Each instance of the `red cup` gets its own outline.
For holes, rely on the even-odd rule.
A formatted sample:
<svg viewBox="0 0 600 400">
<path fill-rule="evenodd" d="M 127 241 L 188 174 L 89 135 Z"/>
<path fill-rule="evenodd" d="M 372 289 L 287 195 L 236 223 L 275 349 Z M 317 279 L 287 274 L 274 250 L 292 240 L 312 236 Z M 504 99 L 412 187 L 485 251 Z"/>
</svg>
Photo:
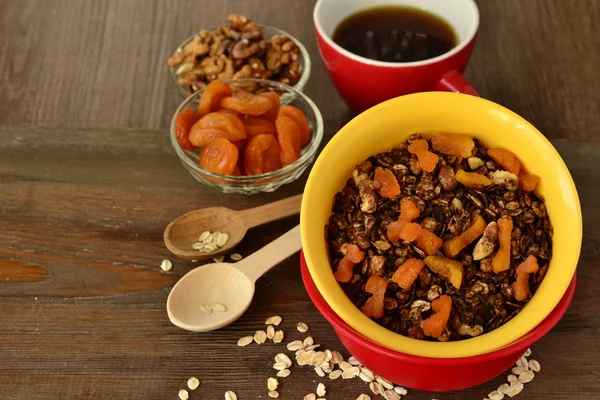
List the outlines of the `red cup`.
<svg viewBox="0 0 600 400">
<path fill-rule="evenodd" d="M 433 90 L 459 92 L 478 96 L 477 92 L 461 74 L 466 67 L 474 47 L 479 25 L 479 12 L 474 0 L 335 0 L 318 0 L 313 10 L 313 20 L 319 50 L 329 75 L 337 90 L 352 110 L 359 113 L 379 103 L 402 95 Z M 333 31 L 346 17 L 364 9 L 384 5 L 398 5 L 411 6 L 428 11 L 443 18 L 453 27 L 458 37 L 458 45 L 446 53 L 434 58 L 415 62 L 397 63 L 377 61 L 356 55 L 344 49 L 332 40 Z"/>
<path fill-rule="evenodd" d="M 302 278 L 308 294 L 318 310 L 332 325 L 336 334 L 349 352 L 361 363 L 376 374 L 399 385 L 418 390 L 431 391 L 449 391 L 465 389 L 487 382 L 509 369 L 533 343 L 540 339 L 554 327 L 565 313 L 572 299 L 576 284 L 575 274 L 566 292 L 554 310 L 533 330 L 517 341 L 503 348 L 490 353 L 464 358 L 433 358 L 410 355 L 390 350 L 375 343 L 358 333 L 350 327 L 332 310 L 318 291 L 309 273 L 303 254 L 301 253 L 301 270 Z"/>
</svg>

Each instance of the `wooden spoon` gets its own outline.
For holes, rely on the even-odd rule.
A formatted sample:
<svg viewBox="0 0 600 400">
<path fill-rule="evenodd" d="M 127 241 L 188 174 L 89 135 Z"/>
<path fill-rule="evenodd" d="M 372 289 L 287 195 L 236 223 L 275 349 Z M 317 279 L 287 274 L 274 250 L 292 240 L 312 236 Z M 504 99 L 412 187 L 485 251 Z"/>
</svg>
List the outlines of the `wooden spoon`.
<svg viewBox="0 0 600 400">
<path fill-rule="evenodd" d="M 255 290 L 255 284 L 256 280 L 276 265 L 301 249 L 300 228 L 297 226 L 280 237 L 246 258 L 234 264 L 224 263 L 212 263 L 196 268 L 184 275 L 172 289 L 167 300 L 167 311 L 170 321 L 175 325 L 183 329 L 196 332 L 204 332 L 218 329 L 235 321 L 246 311 L 251 303 Z M 214 305 L 212 313 L 204 311 L 210 304 Z"/>
<path fill-rule="evenodd" d="M 244 237 L 248 229 L 273 221 L 299 213 L 302 195 L 297 195 L 282 200 L 246 210 L 238 211 L 222 207 L 213 207 L 192 211 L 174 220 L 166 227 L 163 237 L 166 247 L 176 256 L 183 259 L 200 261 L 208 260 L 226 253 L 235 247 Z M 201 234 L 206 231 L 215 232 L 215 231 L 224 232 L 229 235 L 229 240 L 224 246 L 211 252 L 202 252 L 192 249 L 192 245 L 198 241 Z"/>
</svg>

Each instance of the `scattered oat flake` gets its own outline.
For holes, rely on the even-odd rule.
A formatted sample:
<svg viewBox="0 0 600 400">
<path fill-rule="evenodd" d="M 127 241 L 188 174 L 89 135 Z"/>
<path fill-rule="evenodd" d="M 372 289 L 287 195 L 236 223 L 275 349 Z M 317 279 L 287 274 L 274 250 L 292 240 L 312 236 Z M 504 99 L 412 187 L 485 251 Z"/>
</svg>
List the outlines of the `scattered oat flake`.
<svg viewBox="0 0 600 400">
<path fill-rule="evenodd" d="M 302 341 L 298 340 L 294 341 L 293 341 L 287 344 L 287 349 L 291 351 L 296 351 L 302 349 L 303 349 L 304 346 Z"/>
<path fill-rule="evenodd" d="M 515 367 L 510 371 L 515 375 L 519 375 L 527 371 L 528 370 L 523 367 Z"/>
<path fill-rule="evenodd" d="M 517 376 L 513 375 L 515 374 L 509 374 L 507 378 L 508 382 L 516 382 L 518 380 Z"/>
<path fill-rule="evenodd" d="M 214 311 L 223 312 L 227 311 L 227 307 L 221 303 L 213 302 L 214 303 L 210 303 L 210 306 Z"/>
<path fill-rule="evenodd" d="M 369 385 L 370 390 L 371 390 L 374 395 L 379 395 L 380 393 L 379 388 L 379 384 L 376 382 L 371 382 Z"/>
<path fill-rule="evenodd" d="M 519 367 L 521 367 L 527 369 L 528 369 L 528 362 L 525 356 L 523 356 L 516 362 L 516 366 Z"/>
<path fill-rule="evenodd" d="M 515 385 L 510 387 L 506 394 L 508 396 L 512 398 L 513 397 L 517 395 L 522 391 L 524 387 L 523 383 L 518 383 Z"/>
<path fill-rule="evenodd" d="M 166 259 L 165 259 L 161 262 L 160 267 L 161 269 L 166 272 L 170 271 L 172 268 L 172 263 L 170 260 Z"/>
<path fill-rule="evenodd" d="M 372 382 L 374 380 L 374 376 L 373 372 L 368 369 L 363 367 L 360 372 L 359 375 L 360 379 L 368 383 Z"/>
<path fill-rule="evenodd" d="M 408 392 L 406 388 L 400 386 L 396 386 L 394 389 L 395 392 L 402 396 L 408 394 Z"/>
<path fill-rule="evenodd" d="M 213 261 L 215 261 L 217 263 L 222 263 L 224 261 L 225 257 L 223 256 L 219 256 L 214 258 L 213 257 Z"/>
<path fill-rule="evenodd" d="M 226 232 L 221 232 L 218 237 L 216 241 L 218 246 L 221 247 L 222 247 L 228 242 L 229 238 L 229 234 L 225 233 Z"/>
<path fill-rule="evenodd" d="M 289 368 L 292 364 L 292 362 L 291 360 L 287 355 L 283 353 L 280 353 L 275 356 L 275 361 L 278 363 L 282 363 L 288 366 Z"/>
<path fill-rule="evenodd" d="M 394 391 L 392 390 L 388 390 L 384 392 L 384 398 L 387 400 L 400 400 L 400 396 Z"/>
<path fill-rule="evenodd" d="M 305 338 L 303 342 L 304 346 L 310 346 L 314 344 L 314 339 L 310 336 L 309 336 Z"/>
<path fill-rule="evenodd" d="M 496 390 L 493 391 L 488 394 L 488 396 L 489 400 L 501 400 L 504 398 L 504 394 L 501 394 Z"/>
<path fill-rule="evenodd" d="M 288 369 L 288 365 L 284 363 L 278 362 L 277 362 L 273 364 L 273 368 L 279 371 L 284 371 L 282 370 Z"/>
<path fill-rule="evenodd" d="M 362 364 L 353 356 L 351 356 L 348 360 L 349 363 L 354 366 L 359 366 Z"/>
<path fill-rule="evenodd" d="M 200 384 L 200 382 L 196 377 L 192 377 L 188 379 L 187 384 L 189 389 L 194 390 L 198 388 Z"/>
<path fill-rule="evenodd" d="M 268 394 L 269 397 L 273 398 L 277 398 L 279 397 L 279 393 L 276 391 L 269 391 Z"/>
<path fill-rule="evenodd" d="M 237 343 L 238 346 L 244 347 L 252 343 L 254 339 L 254 337 L 252 336 L 246 336 L 241 338 L 240 338 Z"/>
<path fill-rule="evenodd" d="M 267 318 L 265 322 L 265 325 L 273 325 L 278 326 L 282 321 L 282 317 L 280 316 L 273 316 L 268 318 Z"/>
<path fill-rule="evenodd" d="M 270 341 L 271 340 L 274 338 L 275 334 L 275 330 L 273 326 L 271 325 L 269 325 L 266 330 L 267 337 Z"/>
<path fill-rule="evenodd" d="M 360 394 L 356 400 L 371 400 L 370 396 L 369 396 L 366 394 L 361 394 L 361 396 Z"/>
<path fill-rule="evenodd" d="M 532 352 L 530 348 L 528 348 L 524 354 L 525 357 L 529 357 L 530 356 Z"/>
<path fill-rule="evenodd" d="M 332 359 L 334 362 L 334 364 L 338 364 L 345 360 L 344 359 L 340 352 L 334 351 L 332 353 Z"/>
<path fill-rule="evenodd" d="M 537 372 L 539 372 L 541 369 L 541 367 L 538 361 L 533 359 L 529 361 L 529 367 L 532 371 Z"/>
<path fill-rule="evenodd" d="M 200 306 L 200 310 L 204 312 L 204 313 L 211 314 L 213 311 L 212 307 L 208 304 L 201 304 Z"/>
<path fill-rule="evenodd" d="M 181 389 L 178 393 L 178 397 L 182 400 L 188 400 L 189 398 L 189 394 L 187 390 L 183 389 Z"/>
<path fill-rule="evenodd" d="M 325 373 L 321 367 L 322 366 L 316 366 L 314 369 L 318 376 L 319 375 L 320 377 L 324 377 L 325 375 Z"/>
<path fill-rule="evenodd" d="M 262 344 L 266 342 L 267 336 L 266 332 L 261 330 L 257 331 L 256 330 L 256 334 L 254 336 L 254 341 L 258 344 Z"/>
<path fill-rule="evenodd" d="M 273 338 L 273 342 L 276 343 L 280 343 L 282 342 L 284 337 L 284 332 L 281 330 L 277 330 L 279 331 L 276 331 Z"/>
<path fill-rule="evenodd" d="M 505 395 L 510 387 L 510 385 L 505 383 L 498 387 L 497 392 L 503 395 Z"/>
<path fill-rule="evenodd" d="M 308 325 L 302 322 L 299 322 L 297 325 L 297 330 L 302 333 L 308 332 L 309 328 Z"/>
<path fill-rule="evenodd" d="M 288 377 L 291 373 L 292 372 L 288 369 L 282 369 L 284 370 L 279 370 L 276 375 L 278 377 L 284 378 Z"/>
<path fill-rule="evenodd" d="M 278 381 L 276 378 L 270 377 L 267 380 L 267 386 L 270 392 L 271 391 L 275 391 L 278 387 Z"/>
<path fill-rule="evenodd" d="M 316 392 L 318 396 L 322 397 L 326 395 L 326 389 L 324 384 L 323 383 L 319 383 L 317 386 Z"/>
<path fill-rule="evenodd" d="M 376 379 L 382 386 L 389 390 L 393 389 L 394 387 L 394 386 L 390 381 L 383 378 L 379 376 L 377 376 Z"/>
<path fill-rule="evenodd" d="M 231 259 L 235 261 L 239 261 L 243 258 L 241 254 L 237 253 L 232 253 L 230 256 Z"/>
<path fill-rule="evenodd" d="M 232 391 L 227 391 L 225 394 L 225 400 L 237 400 L 237 395 Z"/>
<path fill-rule="evenodd" d="M 316 400 L 316 395 L 312 393 L 311 393 L 304 396 L 304 400 Z"/>
<path fill-rule="evenodd" d="M 342 375 L 342 371 L 340 370 L 333 370 L 329 375 L 329 379 L 333 380 L 337 379 Z"/>
<path fill-rule="evenodd" d="M 518 380 L 518 381 L 522 383 L 526 383 L 531 382 L 534 378 L 535 374 L 533 371 L 529 370 L 519 375 Z"/>
<path fill-rule="evenodd" d="M 340 368 L 344 371 L 348 370 L 353 367 L 352 366 L 350 363 L 346 361 L 343 361 L 339 363 Z"/>
</svg>

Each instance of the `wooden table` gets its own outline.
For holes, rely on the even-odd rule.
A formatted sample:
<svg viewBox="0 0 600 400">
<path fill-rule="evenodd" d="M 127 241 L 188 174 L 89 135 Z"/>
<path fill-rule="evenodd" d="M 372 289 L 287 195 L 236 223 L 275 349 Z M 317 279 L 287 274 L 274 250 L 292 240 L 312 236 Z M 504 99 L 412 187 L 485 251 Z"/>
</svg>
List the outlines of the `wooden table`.
<svg viewBox="0 0 600 400">
<path fill-rule="evenodd" d="M 167 130 L 173 112 L 181 100 L 167 74 L 166 60 L 177 44 L 200 27 L 212 26 L 232 11 L 245 14 L 260 22 L 284 28 L 305 43 L 314 61 L 306 91 L 324 113 L 326 141 L 352 117 L 323 71 L 311 25 L 313 1 L 253 0 L 205 1 L 161 0 L 0 0 L 0 303 L 0 399 L 174 399 L 189 377 L 197 376 L 203 383 L 190 399 L 222 398 L 225 390 L 235 390 L 241 400 L 266 398 L 266 378 L 272 375 L 272 357 L 284 346 L 272 344 L 237 348 L 236 339 L 262 328 L 266 316 L 283 315 L 282 327 L 290 339 L 302 337 L 294 328 L 296 321 L 307 322 L 316 341 L 329 348 L 343 350 L 340 342 L 309 300 L 300 278 L 297 256 L 292 257 L 258 281 L 256 298 L 248 312 L 235 324 L 210 334 L 193 334 L 170 325 L 164 303 L 173 284 L 196 264 L 173 259 L 174 271 L 163 274 L 158 264 L 170 255 L 162 242 L 162 231 L 170 220 L 192 209 L 217 205 L 242 209 L 302 192 L 305 177 L 271 194 L 251 196 L 225 195 L 198 185 L 181 166 L 170 145 Z M 543 369 L 519 397 L 526 399 L 596 399 L 600 390 L 600 281 L 600 122 L 599 84 L 600 58 L 600 0 L 479 0 L 482 17 L 481 32 L 467 75 L 482 96 L 507 106 L 532 122 L 554 143 L 571 170 L 578 187 L 584 214 L 584 241 L 578 270 L 579 282 L 573 303 L 562 321 L 532 349 Z M 300 398 L 315 390 L 317 376 L 309 369 L 297 367 L 281 386 L 282 399 Z M 238 249 L 246 256 L 299 222 L 296 216 L 258 229 Z M 407 399 L 480 399 L 506 379 L 500 377 L 481 386 L 456 393 L 433 394 L 411 391 Z M 330 399 L 353 399 L 368 388 L 362 381 L 327 381 Z"/>
</svg>

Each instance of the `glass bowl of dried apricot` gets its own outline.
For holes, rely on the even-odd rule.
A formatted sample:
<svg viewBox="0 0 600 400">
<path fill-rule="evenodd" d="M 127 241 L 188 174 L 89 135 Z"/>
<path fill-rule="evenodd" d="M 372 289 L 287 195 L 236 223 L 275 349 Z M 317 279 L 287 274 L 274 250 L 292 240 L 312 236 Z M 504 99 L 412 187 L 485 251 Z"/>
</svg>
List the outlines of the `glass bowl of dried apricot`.
<svg viewBox="0 0 600 400">
<path fill-rule="evenodd" d="M 225 193 L 236 193 L 251 194 L 274 191 L 282 185 L 296 180 L 314 160 L 323 135 L 323 120 L 320 112 L 314 103 L 304 94 L 282 83 L 259 79 L 244 79 L 225 81 L 217 79 L 188 97 L 178 108 L 171 121 L 170 136 L 173 147 L 183 165 L 198 182 L 217 188 Z"/>
</svg>

